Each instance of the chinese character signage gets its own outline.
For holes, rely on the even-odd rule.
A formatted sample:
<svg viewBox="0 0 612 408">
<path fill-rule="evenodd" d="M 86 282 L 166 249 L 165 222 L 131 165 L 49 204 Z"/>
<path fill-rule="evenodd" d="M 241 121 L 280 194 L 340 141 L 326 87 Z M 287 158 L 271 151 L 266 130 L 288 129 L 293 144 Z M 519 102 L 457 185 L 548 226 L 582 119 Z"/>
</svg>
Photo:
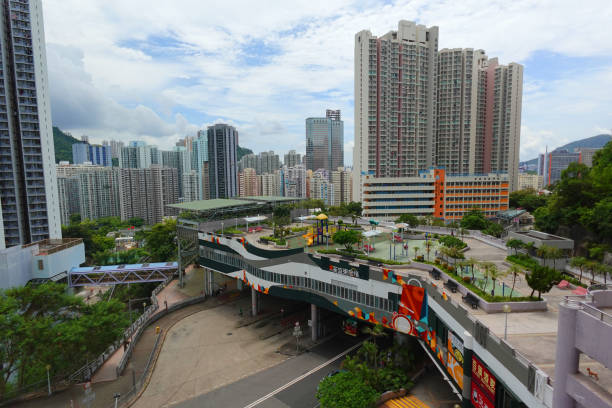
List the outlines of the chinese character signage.
<svg viewBox="0 0 612 408">
<path fill-rule="evenodd" d="M 473 356 L 472 361 L 472 383 L 478 385 L 483 392 L 488 396 L 489 400 L 495 400 L 496 378 L 487 370 L 479 359 Z"/>
<path fill-rule="evenodd" d="M 481 388 L 472 381 L 471 395 L 471 399 L 472 403 L 475 408 L 494 408 L 494 405 L 484 392 L 480 389 Z"/>
</svg>

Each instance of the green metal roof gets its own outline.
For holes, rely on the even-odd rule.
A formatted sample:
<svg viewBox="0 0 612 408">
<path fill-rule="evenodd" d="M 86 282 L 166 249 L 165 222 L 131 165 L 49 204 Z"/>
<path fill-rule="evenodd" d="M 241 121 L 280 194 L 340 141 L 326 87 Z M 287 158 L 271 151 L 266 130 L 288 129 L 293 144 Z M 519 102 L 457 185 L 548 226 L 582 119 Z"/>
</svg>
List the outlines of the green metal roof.
<svg viewBox="0 0 612 408">
<path fill-rule="evenodd" d="M 177 204 L 171 204 L 167 206 L 169 207 L 176 208 L 181 210 L 194 211 L 207 211 L 230 207 L 234 207 L 251 205 L 254 203 L 250 201 L 234 199 L 212 199 L 208 200 L 200 200 L 188 202 Z"/>
<path fill-rule="evenodd" d="M 244 200 L 255 201 L 278 202 L 283 202 L 296 201 L 303 200 L 303 198 L 298 197 L 294 197 L 272 196 L 248 196 L 246 197 L 242 197 L 240 198 Z"/>
</svg>

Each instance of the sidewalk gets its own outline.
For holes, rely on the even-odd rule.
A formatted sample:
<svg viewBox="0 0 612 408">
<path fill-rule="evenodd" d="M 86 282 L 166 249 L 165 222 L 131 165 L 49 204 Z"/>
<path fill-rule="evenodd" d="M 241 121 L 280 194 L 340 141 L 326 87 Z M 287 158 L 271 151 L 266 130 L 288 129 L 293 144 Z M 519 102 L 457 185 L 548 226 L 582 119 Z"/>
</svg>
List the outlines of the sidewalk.
<svg viewBox="0 0 612 408">
<path fill-rule="evenodd" d="M 111 381 L 117 379 L 116 371 L 125 351 L 125 347 L 119 347 L 107 361 L 97 370 L 92 379 L 93 384 L 106 381 Z M 168 307 L 178 303 L 189 298 L 183 292 L 178 290 L 178 280 L 172 280 L 157 296 L 156 295 L 159 307 L 152 317 L 160 313 L 166 306 L 166 301 Z M 133 339 L 133 335 L 129 340 L 131 342 Z"/>
</svg>

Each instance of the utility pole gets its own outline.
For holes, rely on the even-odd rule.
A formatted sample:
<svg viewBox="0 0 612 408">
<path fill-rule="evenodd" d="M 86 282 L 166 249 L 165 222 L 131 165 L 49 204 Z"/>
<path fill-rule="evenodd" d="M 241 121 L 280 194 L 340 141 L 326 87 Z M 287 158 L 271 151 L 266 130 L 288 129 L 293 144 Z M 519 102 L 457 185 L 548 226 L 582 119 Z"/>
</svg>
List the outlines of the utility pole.
<svg viewBox="0 0 612 408">
<path fill-rule="evenodd" d="M 181 262 L 181 241 L 177 234 L 178 252 L 178 261 L 179 281 L 179 287 L 183 289 L 184 284 L 183 279 L 183 274 Z"/>
</svg>

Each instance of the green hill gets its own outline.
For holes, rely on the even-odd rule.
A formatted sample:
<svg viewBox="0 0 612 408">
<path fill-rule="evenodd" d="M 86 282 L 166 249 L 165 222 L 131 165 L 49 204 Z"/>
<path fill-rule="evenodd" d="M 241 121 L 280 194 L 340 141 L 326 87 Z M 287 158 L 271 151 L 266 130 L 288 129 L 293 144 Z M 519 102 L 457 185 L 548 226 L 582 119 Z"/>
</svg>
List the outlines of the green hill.
<svg viewBox="0 0 612 408">
<path fill-rule="evenodd" d="M 53 133 L 56 163 L 60 161 L 66 161 L 73 162 L 72 153 L 72 144 L 81 142 L 69 133 L 63 131 L 57 127 L 53 126 Z M 251 149 L 245 148 L 238 146 L 237 151 L 238 161 L 245 155 L 254 153 Z"/>
<path fill-rule="evenodd" d="M 237 147 L 237 159 L 238 161 L 244 156 L 248 154 L 253 154 L 253 151 L 250 149 L 238 146 Z"/>
<path fill-rule="evenodd" d="M 611 139 L 612 141 L 612 136 L 608 134 L 600 134 L 595 136 L 578 140 L 564 145 L 556 148 L 554 151 L 567 150 L 571 152 L 576 148 L 580 147 L 589 148 L 601 148 L 607 144 Z M 530 165 L 537 165 L 538 159 L 536 158 L 521 163 L 519 164 Z"/>
<path fill-rule="evenodd" d="M 80 142 L 79 140 L 73 137 L 70 133 L 64 132 L 60 128 L 53 126 L 53 134 L 55 154 L 55 160 L 57 164 L 60 161 L 66 161 L 73 162 L 72 151 L 72 144 Z"/>
</svg>

